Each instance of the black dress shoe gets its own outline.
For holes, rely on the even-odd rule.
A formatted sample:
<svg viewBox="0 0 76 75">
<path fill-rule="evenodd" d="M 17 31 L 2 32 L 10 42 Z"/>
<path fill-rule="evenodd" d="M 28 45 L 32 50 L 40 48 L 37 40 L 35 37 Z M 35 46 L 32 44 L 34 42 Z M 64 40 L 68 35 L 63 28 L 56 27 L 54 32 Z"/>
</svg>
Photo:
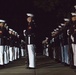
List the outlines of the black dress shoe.
<svg viewBox="0 0 76 75">
<path fill-rule="evenodd" d="M 28 67 L 28 69 L 34 69 L 36 68 Z"/>
<path fill-rule="evenodd" d="M 65 63 L 64 66 L 68 66 L 70 65 Z"/>
<path fill-rule="evenodd" d="M 76 66 L 71 66 L 72 69 L 76 69 Z"/>
<path fill-rule="evenodd" d="M 25 68 L 29 69 L 29 67 L 27 67 Z"/>
</svg>

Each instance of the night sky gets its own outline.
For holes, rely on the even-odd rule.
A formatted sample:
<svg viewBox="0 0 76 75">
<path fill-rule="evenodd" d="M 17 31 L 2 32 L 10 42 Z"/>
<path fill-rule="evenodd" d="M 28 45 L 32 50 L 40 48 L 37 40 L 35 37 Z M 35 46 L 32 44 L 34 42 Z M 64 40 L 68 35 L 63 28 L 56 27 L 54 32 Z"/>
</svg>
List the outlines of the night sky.
<svg viewBox="0 0 76 75">
<path fill-rule="evenodd" d="M 34 19 L 35 17 L 35 21 L 38 31 L 40 34 L 44 32 L 44 34 L 46 30 L 44 29 L 48 26 L 47 21 L 48 23 L 48 19 L 46 22 L 46 18 L 49 18 L 46 16 L 48 16 L 45 12 L 35 7 L 34 6 L 33 1 L 31 0 L 20 0 L 22 1 L 18 0 L 0 0 L 1 1 L 0 4 L 0 10 L 1 8 L 0 13 L 0 18 L 6 20 L 7 23 L 9 27 L 15 30 L 20 34 L 22 34 L 22 31 L 24 28 L 25 30 L 27 25 L 26 20 L 26 13 L 29 12 L 34 14 L 35 15 Z M 47 26 L 46 25 L 47 23 Z"/>
<path fill-rule="evenodd" d="M 6 20 L 7 24 L 8 24 L 8 26 L 16 31 L 21 35 L 19 36 L 23 36 L 22 33 L 25 28 L 26 30 L 27 25 L 26 20 L 26 13 L 28 12 L 33 13 L 35 17 L 34 18 L 36 25 L 36 31 L 37 37 L 36 37 L 38 42 L 36 43 L 40 44 L 41 42 L 45 37 L 45 36 L 49 36 L 50 38 L 51 34 L 51 30 L 52 32 L 54 28 L 56 28 L 65 16 L 72 11 L 73 11 L 73 5 L 75 5 L 76 1 L 74 0 L 59 0 L 58 4 L 55 5 L 51 7 L 51 10 L 47 10 L 47 9 L 49 6 L 45 3 L 47 7 L 48 6 L 47 8 L 44 7 L 45 5 L 40 8 L 38 5 L 36 7 L 36 3 L 35 5 L 34 0 L 0 0 L 0 18 Z M 47 1 L 49 0 L 45 0 Z M 45 8 L 42 8 L 43 7 Z"/>
</svg>

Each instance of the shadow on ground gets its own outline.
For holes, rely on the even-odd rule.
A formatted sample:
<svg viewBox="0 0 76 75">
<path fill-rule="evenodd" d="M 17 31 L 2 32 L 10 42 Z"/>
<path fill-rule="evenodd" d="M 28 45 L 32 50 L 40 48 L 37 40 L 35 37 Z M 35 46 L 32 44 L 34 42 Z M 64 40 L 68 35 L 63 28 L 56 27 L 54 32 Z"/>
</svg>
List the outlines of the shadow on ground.
<svg viewBox="0 0 76 75">
<path fill-rule="evenodd" d="M 25 57 L 18 59 L 8 63 L 7 65 L 0 65 L 0 69 L 4 69 L 14 67 L 21 66 L 25 65 L 25 59 L 26 61 Z"/>
</svg>

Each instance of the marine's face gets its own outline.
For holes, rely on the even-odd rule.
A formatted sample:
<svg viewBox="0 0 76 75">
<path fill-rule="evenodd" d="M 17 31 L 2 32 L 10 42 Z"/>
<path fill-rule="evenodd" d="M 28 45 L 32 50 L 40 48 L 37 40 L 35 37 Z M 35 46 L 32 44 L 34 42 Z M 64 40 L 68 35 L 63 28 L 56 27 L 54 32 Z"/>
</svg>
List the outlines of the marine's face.
<svg viewBox="0 0 76 75">
<path fill-rule="evenodd" d="M 46 40 L 48 40 L 48 37 L 46 37 Z"/>
<path fill-rule="evenodd" d="M 0 27 L 3 27 L 3 23 L 0 23 Z"/>
<path fill-rule="evenodd" d="M 11 34 L 13 32 L 9 30 L 9 34 Z"/>
<path fill-rule="evenodd" d="M 27 22 L 31 23 L 32 21 L 32 17 L 28 17 L 27 20 Z"/>
<path fill-rule="evenodd" d="M 76 16 L 73 16 L 72 19 L 73 22 L 76 21 Z"/>
<path fill-rule="evenodd" d="M 64 26 L 66 26 L 68 22 L 64 22 Z"/>
</svg>

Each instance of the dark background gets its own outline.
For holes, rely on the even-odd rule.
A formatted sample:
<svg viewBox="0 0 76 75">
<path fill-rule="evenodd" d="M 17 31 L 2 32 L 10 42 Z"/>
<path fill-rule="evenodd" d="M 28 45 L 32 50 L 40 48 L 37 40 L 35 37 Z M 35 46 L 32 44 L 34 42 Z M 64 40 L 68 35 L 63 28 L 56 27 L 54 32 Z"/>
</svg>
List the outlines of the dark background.
<svg viewBox="0 0 76 75">
<path fill-rule="evenodd" d="M 53 29 L 57 27 L 62 21 L 63 23 L 63 18 L 65 17 L 69 17 L 70 19 L 70 13 L 73 11 L 75 11 L 73 6 L 76 4 L 76 1 L 74 0 L 0 0 L 0 18 L 6 20 L 7 23 L 9 27 L 13 29 L 18 32 L 22 39 L 24 39 L 23 34 L 24 33 L 22 33 L 25 28 L 26 30 L 27 25 L 26 20 L 26 13 L 29 12 L 34 14 L 34 18 L 36 26 L 36 38 L 37 48 L 39 52 L 42 51 L 41 48 L 41 44 L 42 40 L 44 40 L 46 35 L 47 36 L 48 36 L 50 40 L 51 36 L 51 31 L 53 31 Z"/>
</svg>

